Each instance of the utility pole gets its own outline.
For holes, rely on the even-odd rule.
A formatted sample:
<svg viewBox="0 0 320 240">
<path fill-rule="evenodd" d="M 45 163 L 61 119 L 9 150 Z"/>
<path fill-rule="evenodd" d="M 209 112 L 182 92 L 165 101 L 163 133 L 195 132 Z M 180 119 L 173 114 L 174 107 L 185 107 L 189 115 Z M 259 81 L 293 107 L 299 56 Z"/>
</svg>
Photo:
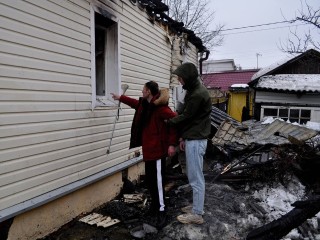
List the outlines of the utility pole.
<svg viewBox="0 0 320 240">
<path fill-rule="evenodd" d="M 258 60 L 259 56 L 262 56 L 262 54 L 258 53 L 256 53 L 257 61 L 257 70 L 258 68 Z"/>
</svg>

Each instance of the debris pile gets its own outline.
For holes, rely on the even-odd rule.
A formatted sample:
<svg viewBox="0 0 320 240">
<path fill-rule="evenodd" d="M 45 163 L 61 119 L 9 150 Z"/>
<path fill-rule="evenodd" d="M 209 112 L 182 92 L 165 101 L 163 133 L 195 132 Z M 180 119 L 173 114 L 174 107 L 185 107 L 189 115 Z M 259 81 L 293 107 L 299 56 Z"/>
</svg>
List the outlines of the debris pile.
<svg viewBox="0 0 320 240">
<path fill-rule="evenodd" d="M 118 219 L 112 219 L 112 218 L 108 216 L 104 216 L 100 214 L 96 213 L 92 213 L 80 219 L 79 221 L 82 222 L 86 223 L 90 225 L 96 225 L 97 227 L 101 227 L 99 226 L 106 228 L 111 226 L 120 222 Z"/>
<path fill-rule="evenodd" d="M 278 120 L 265 122 L 247 121 L 241 124 L 221 118 L 215 121 L 217 128 L 213 137 L 208 142 L 208 147 L 205 160 L 205 169 L 206 187 L 204 225 L 184 225 L 177 221 L 176 217 L 181 213 L 180 209 L 192 203 L 192 190 L 184 173 L 185 164 L 180 156 L 172 159 L 167 171 L 166 200 L 168 221 L 166 226 L 162 229 L 155 229 L 152 218 L 147 215 L 150 199 L 143 176 L 138 184 L 134 184 L 127 179 L 124 179 L 124 188 L 120 195 L 114 200 L 93 211 L 103 219 L 106 215 L 112 219 L 119 219 L 119 223 L 106 228 L 77 221 L 69 225 L 69 229 L 63 228 L 53 235 L 49 236 L 44 240 L 63 239 L 93 239 L 97 240 L 118 239 L 172 240 L 187 239 L 207 240 L 216 239 L 228 240 L 255 239 L 281 239 L 285 240 L 320 239 L 320 177 L 319 173 L 320 165 L 320 140 L 319 129 L 311 129 Z"/>
<path fill-rule="evenodd" d="M 211 170 L 218 173 L 214 180 L 218 180 L 225 181 L 224 175 L 238 176 L 238 178 L 257 186 L 257 183 L 262 183 L 269 187 L 268 184 L 281 183 L 291 184 L 296 175 L 307 188 L 305 193 L 296 198 L 297 194 L 290 197 L 287 204 L 292 205 L 291 209 L 287 207 L 278 216 L 274 216 L 274 209 L 264 209 L 268 213 L 266 221 L 270 221 L 266 225 L 251 231 L 245 239 L 279 239 L 284 236 L 293 231 L 300 231 L 295 237 L 286 239 L 300 239 L 299 237 L 306 239 L 320 239 L 320 234 L 317 223 L 306 229 L 307 220 L 315 216 L 320 210 L 320 178 L 318 171 L 320 168 L 320 155 L 319 130 L 311 129 L 295 124 L 288 123 L 278 119 L 268 119 L 264 122 L 248 121 L 242 124 L 249 126 L 247 129 L 241 129 L 227 120 L 221 124 L 212 140 L 213 145 L 222 153 L 225 155 L 226 164 L 216 163 L 212 166 Z M 258 201 L 262 196 L 256 192 L 254 195 Z M 282 193 L 282 190 L 276 190 L 271 196 Z M 304 185 L 298 184 L 299 188 L 304 190 Z M 318 216 L 314 221 L 320 221 Z"/>
</svg>

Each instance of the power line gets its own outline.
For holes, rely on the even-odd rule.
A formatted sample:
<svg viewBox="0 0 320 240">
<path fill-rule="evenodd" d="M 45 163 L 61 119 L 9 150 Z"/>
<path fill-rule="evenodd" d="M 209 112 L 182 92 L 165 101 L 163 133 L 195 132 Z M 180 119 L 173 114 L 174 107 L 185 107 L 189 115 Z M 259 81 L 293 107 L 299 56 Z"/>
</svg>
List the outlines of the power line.
<svg viewBox="0 0 320 240">
<path fill-rule="evenodd" d="M 289 20 L 277 22 L 267 23 L 263 24 L 253 25 L 241 27 L 227 29 L 221 30 L 221 32 L 224 31 L 238 30 L 241 29 L 250 28 L 264 26 L 273 25 L 283 23 L 293 23 L 298 20 L 295 19 L 293 20 Z"/>
<path fill-rule="evenodd" d="M 291 19 L 293 20 L 288 20 L 275 22 L 265 23 L 264 24 L 252 25 L 240 27 L 233 28 L 227 29 L 221 29 L 220 32 L 222 32 L 236 30 L 244 29 L 249 28 L 253 28 L 257 27 L 273 25 L 285 23 L 289 23 L 291 24 L 299 20 L 297 19 Z M 208 33 L 212 33 L 217 31 L 208 31 L 210 32 L 205 32 Z M 320 17 L 320 15 L 316 16 L 314 17 Z"/>
<path fill-rule="evenodd" d="M 248 31 L 246 31 L 231 33 L 221 34 L 221 36 L 231 35 L 245 33 L 256 32 L 270 30 L 278 29 L 282 28 L 293 27 L 304 25 L 307 25 L 307 23 L 305 23 L 303 24 L 289 25 L 280 27 L 268 28 L 264 29 L 260 29 Z"/>
</svg>

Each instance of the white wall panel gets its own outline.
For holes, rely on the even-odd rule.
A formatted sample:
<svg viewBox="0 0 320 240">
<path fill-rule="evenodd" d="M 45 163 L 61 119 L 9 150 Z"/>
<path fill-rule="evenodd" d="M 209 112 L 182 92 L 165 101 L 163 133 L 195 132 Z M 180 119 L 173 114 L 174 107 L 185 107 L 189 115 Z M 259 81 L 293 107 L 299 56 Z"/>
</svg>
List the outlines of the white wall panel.
<svg viewBox="0 0 320 240">
<path fill-rule="evenodd" d="M 129 150 L 130 131 L 134 110 L 122 104 L 119 120 L 116 124 L 110 154 L 106 154 L 109 145 L 113 127 L 113 123 L 117 110 L 113 107 L 99 107 L 92 110 L 91 59 L 90 1 L 82 0 L 50 0 L 44 1 L 24 0 L 2 0 L 0 4 L 0 84 L 0 210 L 7 208 L 87 177 L 126 161 L 133 150 Z M 100 5 L 108 5 L 118 16 L 120 28 L 120 61 L 121 83 L 129 83 L 128 95 L 137 98 L 141 95 L 141 90 L 146 81 L 155 80 L 163 87 L 169 87 L 171 63 L 171 45 L 167 40 L 166 31 L 157 23 L 152 24 L 148 19 L 147 14 L 129 1 L 114 1 L 102 0 Z M 191 49 L 188 57 L 194 64 L 197 60 L 196 49 Z"/>
<path fill-rule="evenodd" d="M 312 105 L 320 106 L 320 97 L 319 95 L 307 94 L 303 94 L 302 96 L 294 93 L 284 93 L 270 92 L 256 91 L 256 99 L 255 101 L 259 103 L 274 103 L 285 104 Z"/>
</svg>

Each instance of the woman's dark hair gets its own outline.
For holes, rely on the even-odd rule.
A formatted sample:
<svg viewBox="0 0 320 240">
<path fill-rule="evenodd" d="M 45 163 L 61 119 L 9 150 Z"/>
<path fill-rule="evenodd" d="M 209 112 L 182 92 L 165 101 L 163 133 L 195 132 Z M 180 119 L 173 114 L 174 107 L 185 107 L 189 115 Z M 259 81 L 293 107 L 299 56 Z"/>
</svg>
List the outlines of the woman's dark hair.
<svg viewBox="0 0 320 240">
<path fill-rule="evenodd" d="M 147 88 L 150 90 L 152 95 L 154 96 L 159 93 L 159 87 L 157 83 L 153 81 L 150 81 L 146 83 L 145 86 Z"/>
</svg>

